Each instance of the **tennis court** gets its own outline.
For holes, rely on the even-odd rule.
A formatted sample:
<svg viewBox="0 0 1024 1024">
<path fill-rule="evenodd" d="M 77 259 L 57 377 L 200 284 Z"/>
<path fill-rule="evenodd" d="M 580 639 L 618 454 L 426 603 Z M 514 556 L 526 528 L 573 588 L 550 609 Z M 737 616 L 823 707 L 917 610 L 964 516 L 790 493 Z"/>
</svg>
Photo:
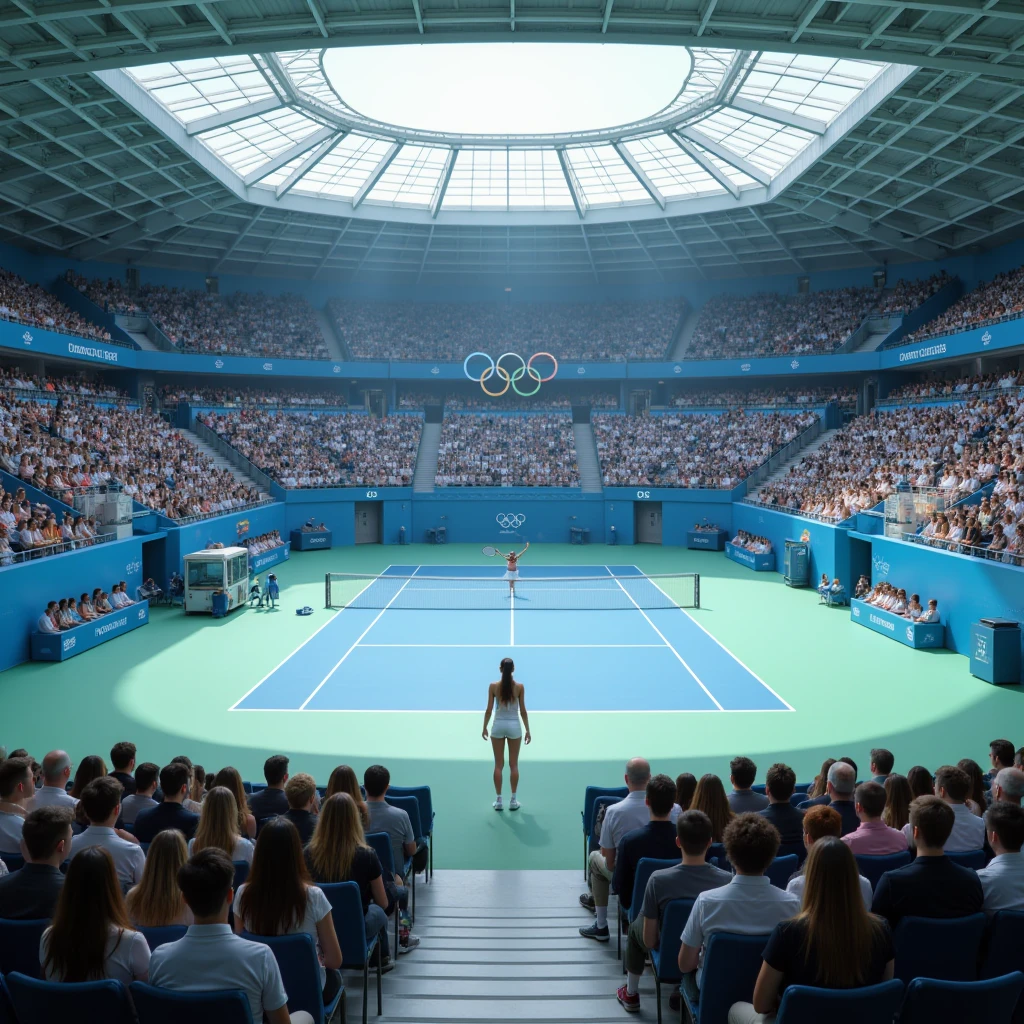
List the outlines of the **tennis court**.
<svg viewBox="0 0 1024 1024">
<path fill-rule="evenodd" d="M 515 658 L 517 678 L 527 686 L 528 710 L 555 712 L 689 712 L 788 711 L 794 710 L 699 624 L 700 610 L 680 607 L 693 602 L 693 576 L 647 577 L 635 566 L 521 566 L 515 597 L 510 598 L 502 567 L 458 565 L 391 565 L 380 576 L 344 579 L 333 573 L 333 586 L 343 589 L 342 610 L 321 612 L 329 617 L 319 629 L 234 704 L 230 710 L 275 712 L 410 711 L 483 713 L 487 683 L 498 677 L 498 663 L 505 655 Z"/>
</svg>

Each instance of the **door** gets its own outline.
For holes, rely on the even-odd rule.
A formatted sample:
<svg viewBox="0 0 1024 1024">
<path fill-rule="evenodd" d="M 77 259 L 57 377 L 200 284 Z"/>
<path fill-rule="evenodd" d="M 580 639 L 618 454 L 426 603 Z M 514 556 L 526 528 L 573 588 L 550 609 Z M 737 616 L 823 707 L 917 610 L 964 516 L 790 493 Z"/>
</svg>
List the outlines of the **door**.
<svg viewBox="0 0 1024 1024">
<path fill-rule="evenodd" d="M 377 502 L 356 502 L 355 507 L 355 544 L 381 543 L 381 505 Z"/>
<path fill-rule="evenodd" d="M 375 389 L 365 391 L 367 412 L 374 417 L 381 418 L 386 415 L 386 407 L 385 398 L 383 390 Z"/>
<path fill-rule="evenodd" d="M 635 511 L 635 535 L 637 543 L 662 544 L 662 502 L 637 502 L 634 507 Z"/>
<path fill-rule="evenodd" d="M 643 391 L 631 391 L 629 397 L 629 415 L 634 416 L 646 416 L 650 410 L 651 400 L 651 393 L 648 389 Z"/>
</svg>

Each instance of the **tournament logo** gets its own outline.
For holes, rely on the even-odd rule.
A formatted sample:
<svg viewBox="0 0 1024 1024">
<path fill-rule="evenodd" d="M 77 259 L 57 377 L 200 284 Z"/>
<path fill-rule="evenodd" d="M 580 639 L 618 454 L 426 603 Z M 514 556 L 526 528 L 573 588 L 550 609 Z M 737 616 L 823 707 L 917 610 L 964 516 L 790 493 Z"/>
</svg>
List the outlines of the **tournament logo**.
<svg viewBox="0 0 1024 1024">
<path fill-rule="evenodd" d="M 501 397 L 511 388 L 520 397 L 530 397 L 537 394 L 543 384 L 553 379 L 558 373 L 558 363 L 554 356 L 546 352 L 536 352 L 527 360 L 516 352 L 504 352 L 495 359 L 488 354 L 478 351 L 468 354 L 463 363 L 464 374 L 468 379 L 479 383 L 484 393 L 491 397 Z M 552 372 L 547 376 L 542 376 L 541 371 L 534 366 L 534 361 L 543 358 L 551 361 Z M 487 364 L 479 375 L 469 372 L 469 362 L 476 358 L 486 360 Z M 486 382 L 495 376 L 504 381 L 504 387 L 499 390 L 491 391 L 486 386 Z M 514 368 L 511 372 L 502 365 L 503 361 L 510 358 L 519 360 L 520 366 Z M 535 383 L 535 387 L 530 391 L 520 389 L 519 384 L 525 378 Z M 576 372 L 583 373 L 584 369 L 580 367 Z"/>
<path fill-rule="evenodd" d="M 984 346 L 988 346 L 992 339 L 990 332 L 986 330 L 982 336 L 981 335 L 981 340 Z"/>
<path fill-rule="evenodd" d="M 332 372 L 336 374 L 340 374 L 341 372 L 341 366 L 336 364 L 332 367 Z"/>
<path fill-rule="evenodd" d="M 890 569 L 890 565 L 880 554 L 873 557 L 872 563 L 875 573 L 882 576 L 887 576 Z"/>
<path fill-rule="evenodd" d="M 751 363 L 744 363 L 740 365 L 741 372 L 749 372 L 751 369 Z"/>
<path fill-rule="evenodd" d="M 63 651 L 66 652 L 73 649 L 75 647 L 77 638 L 73 636 L 71 637 L 64 638 L 63 643 Z"/>
<path fill-rule="evenodd" d="M 511 532 L 520 528 L 526 521 L 526 516 L 523 514 L 497 514 L 496 521 L 503 533 Z"/>
<path fill-rule="evenodd" d="M 23 333 L 22 338 L 26 345 L 31 345 L 33 339 L 33 335 L 27 330 Z"/>
<path fill-rule="evenodd" d="M 800 364 L 799 360 L 793 359 L 790 364 L 791 368 L 795 370 L 799 368 Z"/>
<path fill-rule="evenodd" d="M 243 536 L 249 532 L 250 522 L 247 518 L 236 522 L 236 532 L 239 537 Z"/>
<path fill-rule="evenodd" d="M 673 366 L 673 373 L 678 374 L 682 373 L 682 367 L 678 364 L 677 364 Z"/>
<path fill-rule="evenodd" d="M 435 376 L 439 374 L 440 370 L 438 366 L 433 366 L 429 372 Z"/>
<path fill-rule="evenodd" d="M 914 631 L 912 626 L 908 625 L 906 628 L 906 638 L 908 642 L 912 643 L 914 639 Z"/>
<path fill-rule="evenodd" d="M 586 371 L 585 367 L 581 366 L 579 366 L 576 371 L 578 375 L 583 376 L 581 375 L 585 375 Z"/>
<path fill-rule="evenodd" d="M 223 359 L 216 359 L 214 365 L 216 369 L 222 369 L 225 365 Z"/>
<path fill-rule="evenodd" d="M 852 610 L 853 616 L 859 618 L 861 614 L 861 610 L 860 607 L 854 606 Z"/>
<path fill-rule="evenodd" d="M 272 371 L 273 365 L 271 362 L 265 362 L 263 365 L 263 369 L 266 371 Z"/>
<path fill-rule="evenodd" d="M 133 561 L 126 564 L 125 569 L 126 574 L 130 575 L 133 573 L 140 572 L 142 568 L 142 563 L 139 561 Z"/>
</svg>

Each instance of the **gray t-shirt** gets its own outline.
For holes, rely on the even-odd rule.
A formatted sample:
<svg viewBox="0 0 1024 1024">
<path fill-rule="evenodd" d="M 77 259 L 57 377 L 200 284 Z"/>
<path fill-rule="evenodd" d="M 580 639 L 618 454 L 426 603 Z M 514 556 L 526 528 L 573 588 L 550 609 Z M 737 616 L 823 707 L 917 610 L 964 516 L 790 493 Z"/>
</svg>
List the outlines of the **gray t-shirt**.
<svg viewBox="0 0 1024 1024">
<path fill-rule="evenodd" d="M 769 801 L 766 795 L 751 790 L 735 791 L 728 793 L 728 799 L 731 810 L 736 814 L 751 812 L 759 812 L 769 806 Z"/>
<path fill-rule="evenodd" d="M 371 825 L 364 831 L 368 833 L 385 832 L 390 835 L 396 873 L 402 874 L 405 857 L 403 845 L 416 840 L 408 813 L 385 802 L 367 801 Z"/>
<path fill-rule="evenodd" d="M 702 892 L 728 884 L 732 879 L 732 874 L 707 863 L 697 866 L 680 864 L 656 871 L 651 875 L 645 890 L 641 912 L 644 917 L 651 919 L 660 919 L 667 903 L 677 899 L 695 899 Z"/>
</svg>

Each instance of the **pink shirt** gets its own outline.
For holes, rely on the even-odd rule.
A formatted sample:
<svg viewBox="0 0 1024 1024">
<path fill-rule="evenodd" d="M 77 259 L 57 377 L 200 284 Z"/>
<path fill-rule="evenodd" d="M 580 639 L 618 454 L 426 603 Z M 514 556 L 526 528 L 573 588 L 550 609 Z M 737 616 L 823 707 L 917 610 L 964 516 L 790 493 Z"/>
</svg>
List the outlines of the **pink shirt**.
<svg viewBox="0 0 1024 1024">
<path fill-rule="evenodd" d="M 880 820 L 861 823 L 855 831 L 842 837 L 842 841 L 847 844 L 855 855 L 871 856 L 876 855 L 886 855 L 906 851 L 908 847 L 907 838 L 901 831 L 889 827 Z"/>
</svg>

